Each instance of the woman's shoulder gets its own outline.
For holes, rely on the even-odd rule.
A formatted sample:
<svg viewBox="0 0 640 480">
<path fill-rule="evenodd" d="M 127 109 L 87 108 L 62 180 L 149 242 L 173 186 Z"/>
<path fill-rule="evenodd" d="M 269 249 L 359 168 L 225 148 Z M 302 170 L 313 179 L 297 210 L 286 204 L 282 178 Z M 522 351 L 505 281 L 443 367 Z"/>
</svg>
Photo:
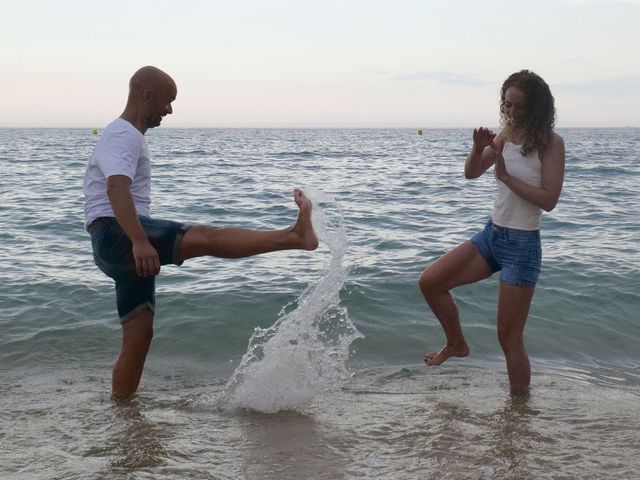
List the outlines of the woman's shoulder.
<svg viewBox="0 0 640 480">
<path fill-rule="evenodd" d="M 564 162 L 565 151 L 565 147 L 563 138 L 558 134 L 552 131 L 546 145 L 542 151 L 540 151 L 540 158 L 544 163 L 546 159 L 551 159 L 554 161 L 560 160 Z"/>
<path fill-rule="evenodd" d="M 500 149 L 509 141 L 508 138 L 506 131 L 503 129 L 499 131 L 494 140 L 494 144 Z"/>
<path fill-rule="evenodd" d="M 550 143 L 555 142 L 564 143 L 563 137 L 561 136 L 557 133 L 553 131 L 552 130 L 550 137 Z"/>
<path fill-rule="evenodd" d="M 560 149 L 564 150 L 564 140 L 562 136 L 555 132 L 551 132 L 547 146 L 547 149 L 553 150 L 557 150 Z"/>
<path fill-rule="evenodd" d="M 498 134 L 494 142 L 498 145 L 502 147 L 506 145 L 506 144 L 510 144 L 515 147 L 520 147 L 524 144 L 524 139 L 522 133 L 514 132 L 510 131 L 506 129 L 502 129 Z"/>
</svg>

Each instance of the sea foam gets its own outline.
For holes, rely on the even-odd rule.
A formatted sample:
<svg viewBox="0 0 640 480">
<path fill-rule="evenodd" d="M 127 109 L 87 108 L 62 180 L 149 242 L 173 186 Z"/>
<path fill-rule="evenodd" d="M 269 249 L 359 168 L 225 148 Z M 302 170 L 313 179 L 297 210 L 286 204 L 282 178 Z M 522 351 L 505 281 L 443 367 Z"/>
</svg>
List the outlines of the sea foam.
<svg viewBox="0 0 640 480">
<path fill-rule="evenodd" d="M 317 396 L 337 388 L 351 375 L 346 366 L 351 342 L 362 336 L 353 324 L 346 309 L 340 302 L 339 294 L 349 271 L 344 262 L 347 243 L 342 216 L 334 198 L 314 188 L 306 188 L 305 192 L 313 204 L 312 221 L 316 234 L 321 242 L 327 245 L 331 256 L 327 269 L 317 283 L 310 285 L 294 303 L 295 307 L 286 313 L 287 307 L 283 308 L 276 322 L 269 329 L 256 328 L 241 362 L 229 380 L 223 393 L 218 400 L 219 405 L 226 408 L 240 407 L 268 413 L 284 410 L 299 410 L 311 404 Z"/>
</svg>

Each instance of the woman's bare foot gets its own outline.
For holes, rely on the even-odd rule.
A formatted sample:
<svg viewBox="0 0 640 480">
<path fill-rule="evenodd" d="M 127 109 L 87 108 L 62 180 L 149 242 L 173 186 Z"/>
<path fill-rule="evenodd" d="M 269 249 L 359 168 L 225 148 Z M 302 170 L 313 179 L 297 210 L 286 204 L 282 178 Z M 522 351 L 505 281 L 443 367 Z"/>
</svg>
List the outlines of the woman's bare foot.
<svg viewBox="0 0 640 480">
<path fill-rule="evenodd" d="M 429 365 L 439 365 L 451 357 L 465 357 L 469 355 L 470 351 L 468 345 L 465 343 L 459 346 L 452 346 L 446 345 L 443 349 L 438 352 L 426 353 L 424 361 Z"/>
<path fill-rule="evenodd" d="M 301 248 L 307 250 L 315 250 L 318 246 L 318 240 L 315 234 L 311 220 L 312 204 L 310 200 L 305 196 L 303 191 L 299 189 L 294 189 L 294 199 L 299 208 L 299 211 L 297 219 L 295 223 L 291 228 L 291 232 L 295 234 L 300 240 Z"/>
</svg>

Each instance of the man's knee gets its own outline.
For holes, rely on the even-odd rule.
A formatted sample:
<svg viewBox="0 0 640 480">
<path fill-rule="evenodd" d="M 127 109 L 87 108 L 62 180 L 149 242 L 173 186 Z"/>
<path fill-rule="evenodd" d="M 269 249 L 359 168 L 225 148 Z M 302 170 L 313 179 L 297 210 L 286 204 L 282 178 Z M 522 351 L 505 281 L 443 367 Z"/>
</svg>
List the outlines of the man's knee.
<svg viewBox="0 0 640 480">
<path fill-rule="evenodd" d="M 219 228 L 201 225 L 194 225 L 187 230 L 184 234 L 181 241 L 180 246 L 179 260 L 182 261 L 192 258 L 207 255 L 212 245 L 216 245 Z"/>
<path fill-rule="evenodd" d="M 153 336 L 153 324 L 154 314 L 150 308 L 145 308 L 123 325 L 123 343 L 133 345 L 147 346 L 151 343 Z"/>
</svg>

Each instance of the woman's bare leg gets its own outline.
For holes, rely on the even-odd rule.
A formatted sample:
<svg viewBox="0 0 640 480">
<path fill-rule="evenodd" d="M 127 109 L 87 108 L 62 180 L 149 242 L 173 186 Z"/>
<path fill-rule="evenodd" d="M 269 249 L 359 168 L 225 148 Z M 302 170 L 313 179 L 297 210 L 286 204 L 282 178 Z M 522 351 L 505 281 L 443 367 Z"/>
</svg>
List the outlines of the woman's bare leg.
<svg viewBox="0 0 640 480">
<path fill-rule="evenodd" d="M 446 338 L 446 344 L 440 351 L 427 353 L 424 361 L 429 365 L 439 365 L 452 356 L 463 357 L 469 355 L 469 348 L 463 335 L 459 319 L 458 310 L 450 290 L 458 286 L 475 282 L 491 276 L 492 271 L 477 249 L 471 242 L 467 241 L 452 250 L 437 260 L 426 269 L 420 277 L 419 284 L 422 294 L 436 317 L 442 325 Z"/>
<path fill-rule="evenodd" d="M 512 395 L 523 395 L 528 393 L 529 389 L 531 373 L 530 364 L 524 343 L 524 329 L 535 287 L 521 286 L 514 286 L 502 283 L 500 289 L 497 321 L 498 337 L 505 356 Z"/>
</svg>

